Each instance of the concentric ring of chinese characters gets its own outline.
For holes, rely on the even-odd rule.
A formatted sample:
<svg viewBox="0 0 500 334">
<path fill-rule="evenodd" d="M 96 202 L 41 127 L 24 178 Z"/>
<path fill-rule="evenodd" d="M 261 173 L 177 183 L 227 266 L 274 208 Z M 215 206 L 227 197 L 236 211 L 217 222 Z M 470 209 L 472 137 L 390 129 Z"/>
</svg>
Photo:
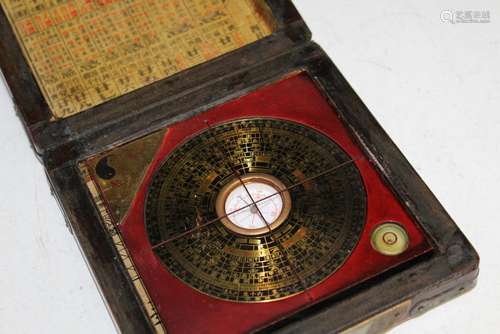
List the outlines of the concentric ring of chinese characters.
<svg viewBox="0 0 500 334">
<path fill-rule="evenodd" d="M 191 138 L 172 152 L 157 171 L 150 184 L 146 200 L 145 221 L 148 236 L 155 253 L 169 272 L 194 289 L 216 298 L 241 302 L 270 301 L 289 297 L 307 290 L 325 279 L 340 267 L 356 245 L 365 224 L 366 206 L 366 195 L 361 177 L 352 159 L 332 140 L 310 128 L 287 121 L 268 119 L 249 119 L 224 124 L 211 128 Z M 216 203 L 220 193 L 226 186 L 239 180 L 244 183 L 255 174 L 277 180 L 287 188 L 278 190 L 278 194 L 289 193 L 291 205 L 285 219 L 279 225 L 255 235 L 232 229 L 223 221 L 235 212 L 226 212 L 225 216 L 216 210 Z M 256 209 L 265 223 L 275 214 L 265 211 L 265 206 L 259 205 L 277 194 L 267 194 L 261 198 L 253 198 L 254 190 L 248 191 L 250 203 L 246 206 L 237 205 L 237 210 Z"/>
</svg>

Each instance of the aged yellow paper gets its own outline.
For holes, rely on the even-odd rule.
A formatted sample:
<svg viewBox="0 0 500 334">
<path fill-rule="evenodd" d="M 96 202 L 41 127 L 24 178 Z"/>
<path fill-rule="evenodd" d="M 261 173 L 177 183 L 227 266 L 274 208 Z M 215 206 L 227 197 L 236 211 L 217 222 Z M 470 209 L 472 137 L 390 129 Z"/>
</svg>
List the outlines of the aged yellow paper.
<svg viewBox="0 0 500 334">
<path fill-rule="evenodd" d="M 39 85 L 55 118 L 63 118 L 80 112 L 109 100 L 253 42 L 272 33 L 272 23 L 266 18 L 263 0 L 28 0 L 0 0 L 7 14 Z"/>
</svg>

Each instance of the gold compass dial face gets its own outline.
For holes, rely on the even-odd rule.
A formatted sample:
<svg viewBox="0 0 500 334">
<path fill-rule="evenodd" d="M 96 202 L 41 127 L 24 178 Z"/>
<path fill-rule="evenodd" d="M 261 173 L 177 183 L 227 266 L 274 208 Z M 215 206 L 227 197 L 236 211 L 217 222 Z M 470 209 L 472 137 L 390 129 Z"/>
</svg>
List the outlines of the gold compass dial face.
<svg viewBox="0 0 500 334">
<path fill-rule="evenodd" d="M 167 270 L 189 286 L 213 297 L 238 302 L 260 302 L 278 300 L 303 292 L 317 284 L 336 271 L 344 262 L 357 244 L 365 223 L 366 209 L 366 196 L 361 176 L 351 158 L 333 141 L 312 129 L 292 122 L 269 119 L 249 119 L 226 123 L 206 130 L 181 144 L 168 156 L 151 181 L 147 195 L 145 211 L 145 225 L 153 250 Z"/>
</svg>

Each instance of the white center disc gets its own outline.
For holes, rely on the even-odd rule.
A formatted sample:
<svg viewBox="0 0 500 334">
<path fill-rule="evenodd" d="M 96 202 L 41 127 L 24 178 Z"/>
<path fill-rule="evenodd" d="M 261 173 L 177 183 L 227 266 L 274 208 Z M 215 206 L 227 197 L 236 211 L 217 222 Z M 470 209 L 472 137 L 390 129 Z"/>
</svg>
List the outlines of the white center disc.
<svg viewBox="0 0 500 334">
<path fill-rule="evenodd" d="M 281 214 L 283 207 L 283 201 L 281 196 L 278 192 L 279 190 L 268 184 L 259 182 L 253 182 L 238 186 L 231 191 L 226 200 L 225 205 L 225 211 L 230 221 L 237 226 L 244 229 L 254 230 L 263 228 L 274 223 Z M 253 205 L 253 200 L 257 204 Z M 250 193 L 251 199 L 248 193 Z"/>
<path fill-rule="evenodd" d="M 257 235 L 267 233 L 275 229 L 279 226 L 286 220 L 291 209 L 291 198 L 289 193 L 284 184 L 274 176 L 268 174 L 258 173 L 251 173 L 235 178 L 226 184 L 219 193 L 216 200 L 216 210 L 221 221 L 228 229 L 239 234 L 246 235 Z"/>
</svg>

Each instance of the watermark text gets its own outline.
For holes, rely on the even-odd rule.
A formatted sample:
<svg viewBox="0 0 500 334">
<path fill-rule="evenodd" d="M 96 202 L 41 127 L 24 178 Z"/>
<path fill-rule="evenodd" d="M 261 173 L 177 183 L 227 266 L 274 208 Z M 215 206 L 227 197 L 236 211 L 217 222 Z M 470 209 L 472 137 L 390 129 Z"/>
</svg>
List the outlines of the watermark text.
<svg viewBox="0 0 500 334">
<path fill-rule="evenodd" d="M 443 10 L 441 13 L 441 18 L 442 22 L 454 24 L 465 23 L 490 23 L 491 18 L 490 17 L 490 11 L 486 10 Z"/>
</svg>

